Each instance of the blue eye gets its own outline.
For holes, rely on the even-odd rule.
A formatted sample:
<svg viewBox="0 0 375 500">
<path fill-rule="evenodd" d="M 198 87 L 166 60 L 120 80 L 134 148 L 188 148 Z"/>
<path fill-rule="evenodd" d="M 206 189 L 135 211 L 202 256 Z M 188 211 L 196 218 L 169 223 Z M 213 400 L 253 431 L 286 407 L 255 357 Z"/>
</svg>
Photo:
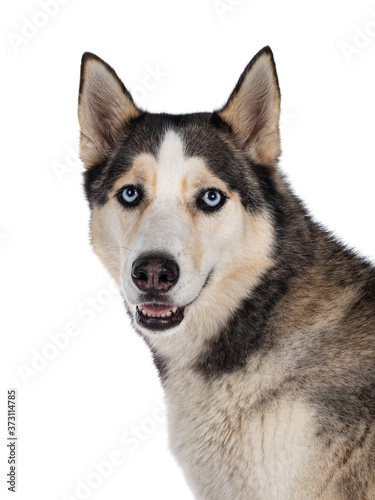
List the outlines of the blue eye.
<svg viewBox="0 0 375 500">
<path fill-rule="evenodd" d="M 139 190 L 134 186 L 128 186 L 124 188 L 118 193 L 118 198 L 121 204 L 125 206 L 126 207 L 132 207 L 136 205 L 140 202 L 141 196 L 141 191 Z"/>
<path fill-rule="evenodd" d="M 221 194 L 218 191 L 214 190 L 208 190 L 210 191 L 206 191 L 202 198 L 204 202 L 208 207 L 213 208 L 217 207 L 221 202 L 222 198 Z"/>
<path fill-rule="evenodd" d="M 197 202 L 198 207 L 203 211 L 208 212 L 212 212 L 217 210 L 222 207 L 225 202 L 227 198 L 220 190 L 214 189 L 209 189 L 202 192 L 200 196 L 198 197 Z"/>
</svg>

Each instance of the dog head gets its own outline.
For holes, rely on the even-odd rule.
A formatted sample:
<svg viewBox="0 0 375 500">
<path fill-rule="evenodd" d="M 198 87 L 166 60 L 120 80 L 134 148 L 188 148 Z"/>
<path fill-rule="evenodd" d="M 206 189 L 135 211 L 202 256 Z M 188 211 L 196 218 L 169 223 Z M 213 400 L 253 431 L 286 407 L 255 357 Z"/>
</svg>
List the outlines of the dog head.
<svg viewBox="0 0 375 500">
<path fill-rule="evenodd" d="M 81 130 L 80 152 L 85 166 L 85 188 L 91 211 L 91 237 L 94 250 L 118 284 L 136 329 L 145 336 L 173 334 L 193 326 L 197 317 L 204 315 L 207 324 L 215 328 L 235 310 L 238 303 L 255 285 L 261 276 L 272 264 L 274 226 L 272 209 L 273 183 L 277 176 L 277 162 L 280 151 L 279 129 L 280 95 L 276 71 L 271 50 L 267 46 L 257 54 L 245 69 L 224 107 L 216 112 L 179 115 L 149 113 L 139 109 L 113 69 L 93 54 L 85 53 L 82 60 L 79 102 L 79 119 Z"/>
</svg>

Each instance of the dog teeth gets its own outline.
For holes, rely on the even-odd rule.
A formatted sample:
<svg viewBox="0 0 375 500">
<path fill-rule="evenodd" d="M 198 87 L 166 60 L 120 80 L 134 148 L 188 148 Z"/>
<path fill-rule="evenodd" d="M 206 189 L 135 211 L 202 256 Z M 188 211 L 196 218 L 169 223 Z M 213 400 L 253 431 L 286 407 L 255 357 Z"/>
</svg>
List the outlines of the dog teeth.
<svg viewBox="0 0 375 500">
<path fill-rule="evenodd" d="M 151 317 L 160 318 L 170 317 L 171 315 L 176 313 L 178 308 L 177 306 L 174 306 L 171 310 L 166 313 L 160 314 L 161 315 L 150 314 L 140 307 L 138 308 L 141 312 L 143 316 Z"/>
</svg>

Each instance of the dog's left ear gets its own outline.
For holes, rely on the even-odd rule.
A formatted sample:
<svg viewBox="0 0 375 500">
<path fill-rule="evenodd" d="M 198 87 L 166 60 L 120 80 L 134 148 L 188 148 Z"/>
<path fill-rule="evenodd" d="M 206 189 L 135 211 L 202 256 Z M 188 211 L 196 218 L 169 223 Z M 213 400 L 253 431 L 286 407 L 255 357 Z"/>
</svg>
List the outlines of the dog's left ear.
<svg viewBox="0 0 375 500">
<path fill-rule="evenodd" d="M 139 116 L 141 112 L 135 105 L 131 96 L 113 69 L 96 55 L 90 53 L 86 53 L 82 56 L 78 114 L 81 131 L 80 148 L 80 155 L 86 166 L 90 167 L 104 159 L 109 153 L 126 125 L 133 119 Z"/>
<path fill-rule="evenodd" d="M 256 162 L 267 165 L 276 166 L 280 151 L 279 121 L 280 113 L 280 94 L 277 74 L 272 52 L 269 47 L 265 47 L 254 57 L 245 69 L 225 106 L 217 112 L 222 119 L 229 124 L 242 145 Z"/>
</svg>

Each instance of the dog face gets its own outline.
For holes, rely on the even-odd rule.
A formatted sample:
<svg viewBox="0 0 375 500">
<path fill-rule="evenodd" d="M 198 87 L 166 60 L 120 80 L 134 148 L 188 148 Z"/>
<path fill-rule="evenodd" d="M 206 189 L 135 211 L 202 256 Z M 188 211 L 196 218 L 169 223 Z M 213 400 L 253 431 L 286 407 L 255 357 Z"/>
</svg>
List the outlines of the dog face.
<svg viewBox="0 0 375 500">
<path fill-rule="evenodd" d="M 108 65 L 92 54 L 85 54 L 82 61 L 79 109 L 81 132 L 81 156 L 86 166 L 85 187 L 91 210 L 91 235 L 93 248 L 117 283 L 135 327 L 143 335 L 149 336 L 174 334 L 192 329 L 202 313 L 213 328 L 226 318 L 266 270 L 271 266 L 274 235 L 274 216 L 269 178 L 277 176 L 276 164 L 280 149 L 278 127 L 280 98 L 276 73 L 271 50 L 265 47 L 248 65 L 225 106 L 217 112 L 188 115 L 151 114 L 139 110 L 115 73 Z"/>
</svg>

